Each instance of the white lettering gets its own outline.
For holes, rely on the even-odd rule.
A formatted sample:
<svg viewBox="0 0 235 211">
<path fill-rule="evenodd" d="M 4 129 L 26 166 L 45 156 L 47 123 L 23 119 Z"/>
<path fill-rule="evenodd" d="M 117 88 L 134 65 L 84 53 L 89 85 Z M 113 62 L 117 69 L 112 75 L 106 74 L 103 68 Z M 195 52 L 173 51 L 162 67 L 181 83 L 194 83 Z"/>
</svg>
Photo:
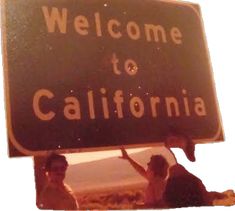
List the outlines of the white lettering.
<svg viewBox="0 0 235 211">
<path fill-rule="evenodd" d="M 60 33 L 66 34 L 64 33 L 68 32 L 66 31 L 67 25 L 67 9 L 65 8 L 63 8 L 61 14 L 58 9 L 59 8 L 54 7 L 53 6 L 50 14 L 47 6 L 42 6 L 42 9 L 46 23 L 47 27 L 49 33 L 54 33 L 55 31 L 56 25 L 58 26 Z"/>
</svg>

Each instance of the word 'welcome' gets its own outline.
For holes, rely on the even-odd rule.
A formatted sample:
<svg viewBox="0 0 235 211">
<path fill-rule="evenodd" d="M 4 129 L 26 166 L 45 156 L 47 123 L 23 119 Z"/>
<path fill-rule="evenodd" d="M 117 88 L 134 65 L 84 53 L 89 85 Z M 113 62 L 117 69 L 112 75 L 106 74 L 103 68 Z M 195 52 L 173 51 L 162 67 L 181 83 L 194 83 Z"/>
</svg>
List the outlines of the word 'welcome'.
<svg viewBox="0 0 235 211">
<path fill-rule="evenodd" d="M 173 26 L 167 29 L 162 25 L 160 24 L 146 23 L 140 26 L 137 22 L 131 20 L 124 23 L 117 19 L 112 18 L 108 20 L 102 22 L 102 20 L 100 12 L 93 12 L 93 19 L 89 19 L 83 15 L 77 15 L 76 17 L 72 17 L 73 21 L 73 30 L 78 34 L 82 36 L 86 36 L 90 34 L 94 34 L 98 37 L 102 37 L 104 33 L 108 33 L 113 39 L 120 39 L 124 36 L 126 36 L 132 40 L 136 41 L 144 38 L 148 42 L 166 43 L 170 42 L 176 45 L 180 45 L 184 42 L 182 41 L 183 35 L 179 28 L 175 26 Z M 53 33 L 58 32 L 65 35 L 68 31 L 68 19 L 71 20 L 69 12 L 67 8 L 63 8 L 60 10 L 56 7 L 49 8 L 46 6 L 42 6 L 42 11 L 47 29 L 48 33 Z M 90 13 L 88 17 L 92 17 Z"/>
</svg>

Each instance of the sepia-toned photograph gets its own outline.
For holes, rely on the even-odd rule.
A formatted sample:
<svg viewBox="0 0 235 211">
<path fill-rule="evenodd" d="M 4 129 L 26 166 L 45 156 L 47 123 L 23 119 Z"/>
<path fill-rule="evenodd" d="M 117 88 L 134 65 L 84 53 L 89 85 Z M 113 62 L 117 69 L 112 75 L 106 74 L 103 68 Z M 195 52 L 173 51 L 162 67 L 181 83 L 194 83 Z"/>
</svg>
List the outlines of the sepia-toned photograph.
<svg viewBox="0 0 235 211">
<path fill-rule="evenodd" d="M 68 209 L 78 209 L 85 210 L 89 209 L 108 210 L 153 209 L 211 206 L 230 206 L 235 205 L 235 194 L 233 190 L 226 190 L 222 192 L 212 191 L 208 191 L 202 180 L 192 173 L 179 163 L 172 149 L 177 145 L 177 148 L 181 149 L 186 159 L 190 162 L 196 162 L 195 151 L 195 145 L 184 137 L 169 136 L 165 142 L 165 146 L 153 148 L 146 148 L 126 150 L 122 146 L 119 151 L 110 151 L 95 153 L 78 153 L 62 155 L 61 154 L 51 153 L 44 157 L 34 157 L 35 171 L 35 176 L 37 195 L 37 205 L 39 209 L 51 209 L 55 210 Z"/>
<path fill-rule="evenodd" d="M 213 207 L 233 207 L 235 203 L 234 181 L 235 175 L 232 170 L 233 156 L 232 138 L 234 127 L 226 122 L 232 119 L 234 105 L 230 103 L 233 99 L 228 81 L 230 74 L 225 74 L 226 70 L 231 72 L 231 60 L 225 47 L 232 49 L 229 30 L 232 28 L 229 3 L 220 10 L 220 4 L 210 3 L 212 7 L 216 6 L 215 14 L 211 17 L 210 8 L 203 1 L 157 0 L 1 0 L 1 37 L 4 86 L 5 116 L 6 122 L 4 126 L 8 151 L 7 158 L 14 158 L 13 163 L 17 161 L 17 167 L 11 168 L 9 163 L 2 165 L 10 168 L 8 173 L 11 187 L 15 187 L 16 193 L 12 193 L 15 204 L 32 204 L 36 209 L 45 210 L 135 210 Z M 31 180 L 24 182 L 26 172 L 22 165 L 28 158 L 31 162 Z M 14 197 L 18 190 L 26 189 L 30 182 L 33 193 L 26 195 L 27 203 L 21 199 L 21 193 Z M 210 20 L 221 15 L 222 22 Z M 230 92 L 222 91 L 221 87 L 229 88 Z M 213 24 L 217 24 L 213 31 L 209 31 Z M 227 60 L 220 60 L 223 53 Z M 213 41 L 214 35 L 218 40 Z M 17 175 L 17 179 L 10 176 Z M 29 195 L 33 197 L 30 201 Z M 16 180 L 22 178 L 20 182 Z"/>
<path fill-rule="evenodd" d="M 150 161 L 152 156 L 166 157 L 167 164 L 172 165 L 175 163 L 175 158 L 165 147 L 157 148 L 129 149 L 130 157 L 124 148 L 119 150 L 103 151 L 95 153 L 81 153 L 65 154 L 61 155 L 53 153 L 45 157 L 34 157 L 35 169 L 35 175 L 37 194 L 37 206 L 42 209 L 71 209 L 77 206 L 80 209 L 131 209 L 143 207 L 145 203 L 145 190 L 148 184 L 147 173 L 145 170 Z M 162 162 L 160 160 L 155 162 Z"/>
</svg>

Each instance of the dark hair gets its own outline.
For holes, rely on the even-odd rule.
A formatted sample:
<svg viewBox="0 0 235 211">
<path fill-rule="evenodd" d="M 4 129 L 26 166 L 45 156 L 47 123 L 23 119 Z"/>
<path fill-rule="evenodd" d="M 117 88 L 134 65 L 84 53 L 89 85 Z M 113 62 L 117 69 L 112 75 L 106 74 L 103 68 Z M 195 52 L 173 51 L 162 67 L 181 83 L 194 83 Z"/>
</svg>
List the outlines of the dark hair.
<svg viewBox="0 0 235 211">
<path fill-rule="evenodd" d="M 192 174 L 188 172 L 185 168 L 180 165 L 178 165 L 170 169 L 170 177 L 167 182 L 166 189 L 165 187 L 164 199 L 169 207 L 170 208 L 190 207 L 191 206 L 203 206 L 210 205 L 210 201 L 208 197 L 207 196 L 207 192 L 205 187 L 201 180 Z"/>
<path fill-rule="evenodd" d="M 151 169 L 154 173 L 155 176 L 159 176 L 163 178 L 165 178 L 167 176 L 168 170 L 169 165 L 165 158 L 161 155 L 156 155 L 152 156 L 149 163 L 147 164 L 149 165 Z"/>
<path fill-rule="evenodd" d="M 68 164 L 68 163 L 65 156 L 53 153 L 50 155 L 49 155 L 45 163 L 45 171 L 50 171 L 52 163 L 55 161 L 59 161 L 64 162 L 64 163 L 66 166 L 67 168 Z"/>
</svg>

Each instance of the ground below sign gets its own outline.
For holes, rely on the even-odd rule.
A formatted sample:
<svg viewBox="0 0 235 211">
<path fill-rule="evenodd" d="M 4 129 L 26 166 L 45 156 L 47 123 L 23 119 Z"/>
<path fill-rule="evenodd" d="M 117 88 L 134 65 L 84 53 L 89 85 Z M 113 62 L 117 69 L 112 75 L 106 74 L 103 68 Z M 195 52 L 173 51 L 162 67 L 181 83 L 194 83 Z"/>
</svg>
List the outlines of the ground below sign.
<svg viewBox="0 0 235 211">
<path fill-rule="evenodd" d="M 188 3 L 170 2 L 166 1 L 120 0 L 103 1 L 99 0 L 86 1 L 80 0 L 39 0 L 33 1 L 29 0 L 15 1 L 5 1 L 3 15 L 6 94 L 8 117 L 9 140 L 12 146 L 24 154 L 35 155 L 47 150 L 88 149 L 127 145 L 141 145 L 160 143 L 163 137 L 169 133 L 172 127 L 177 130 L 182 131 L 196 141 L 201 142 L 214 142 L 221 139 L 221 126 L 207 49 L 205 41 L 200 13 L 197 6 Z"/>
</svg>

